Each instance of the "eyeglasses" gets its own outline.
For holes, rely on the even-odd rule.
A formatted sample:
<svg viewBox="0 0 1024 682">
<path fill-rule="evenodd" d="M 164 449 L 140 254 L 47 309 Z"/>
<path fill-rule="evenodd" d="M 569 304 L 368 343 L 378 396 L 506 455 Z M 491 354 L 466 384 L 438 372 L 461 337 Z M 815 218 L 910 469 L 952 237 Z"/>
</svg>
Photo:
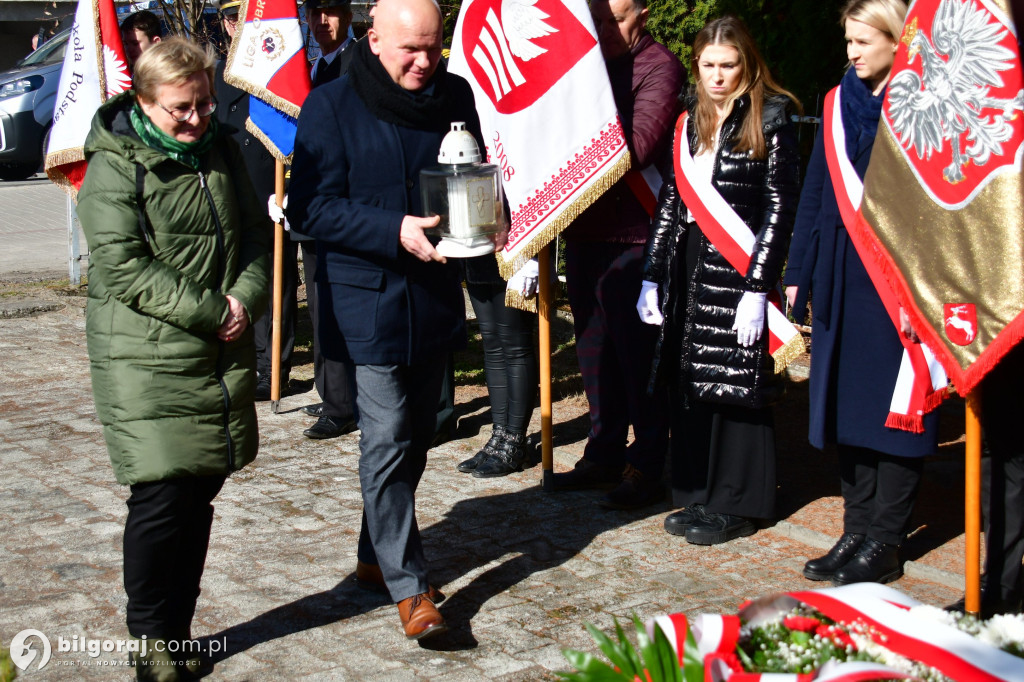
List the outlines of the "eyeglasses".
<svg viewBox="0 0 1024 682">
<path fill-rule="evenodd" d="M 218 103 L 215 97 L 211 97 L 208 102 L 200 103 L 197 107 L 190 109 L 177 108 L 173 109 L 169 109 L 159 102 L 157 102 L 158 106 L 170 115 L 172 119 L 179 123 L 185 123 L 191 118 L 193 113 L 197 114 L 200 118 L 208 118 L 215 112 Z"/>
</svg>

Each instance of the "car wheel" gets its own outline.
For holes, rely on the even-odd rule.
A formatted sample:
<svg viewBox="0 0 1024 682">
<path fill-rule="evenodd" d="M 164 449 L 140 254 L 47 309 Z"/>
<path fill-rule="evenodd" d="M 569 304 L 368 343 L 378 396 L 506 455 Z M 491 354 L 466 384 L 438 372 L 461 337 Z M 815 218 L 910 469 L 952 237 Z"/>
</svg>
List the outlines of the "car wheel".
<svg viewBox="0 0 1024 682">
<path fill-rule="evenodd" d="M 39 165 L 38 172 L 45 172 L 46 161 L 52 128 L 50 125 L 47 129 L 43 137 L 41 147 L 41 160 Z"/>
<path fill-rule="evenodd" d="M 0 180 L 11 181 L 24 180 L 36 173 L 37 167 L 35 164 L 20 163 L 9 162 L 7 163 L 0 163 Z"/>
</svg>

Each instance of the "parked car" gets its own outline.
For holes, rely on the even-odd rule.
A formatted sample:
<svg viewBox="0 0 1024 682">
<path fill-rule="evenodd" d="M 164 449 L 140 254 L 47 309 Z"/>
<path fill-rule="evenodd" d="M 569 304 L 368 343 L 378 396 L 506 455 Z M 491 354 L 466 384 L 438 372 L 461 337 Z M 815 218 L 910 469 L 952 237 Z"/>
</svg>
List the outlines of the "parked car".
<svg viewBox="0 0 1024 682">
<path fill-rule="evenodd" d="M 65 51 L 70 34 L 70 28 L 56 35 L 9 70 L 0 74 L 0 180 L 15 180 L 27 178 L 39 170 L 44 160 Z"/>
</svg>

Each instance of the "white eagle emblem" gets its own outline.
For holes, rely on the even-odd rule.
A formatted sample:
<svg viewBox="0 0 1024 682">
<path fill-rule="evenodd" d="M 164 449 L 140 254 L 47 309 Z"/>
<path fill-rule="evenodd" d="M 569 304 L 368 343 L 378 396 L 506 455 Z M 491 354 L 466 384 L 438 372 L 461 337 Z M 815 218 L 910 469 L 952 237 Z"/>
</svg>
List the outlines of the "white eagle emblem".
<svg viewBox="0 0 1024 682">
<path fill-rule="evenodd" d="M 104 44 L 103 47 L 103 56 L 104 74 L 108 96 L 112 96 L 124 91 L 131 87 L 132 81 L 131 77 L 128 73 L 127 65 L 117 55 L 111 48 Z"/>
<path fill-rule="evenodd" d="M 930 159 L 934 152 L 943 150 L 945 140 L 950 142 L 952 161 L 942 172 L 946 183 L 955 184 L 965 179 L 964 168 L 972 161 L 978 166 L 984 166 L 992 156 L 1002 154 L 1003 143 L 1011 139 L 1014 130 L 1009 123 L 1024 106 L 1024 90 L 1020 90 L 1014 98 L 1004 99 L 989 96 L 990 91 L 1005 84 L 999 73 L 1015 67 L 1015 54 L 999 43 L 1006 35 L 1006 29 L 973 0 L 941 0 L 931 27 L 931 38 L 923 29 L 919 30 L 916 16 L 905 29 L 901 40 L 908 46 L 908 65 L 920 55 L 922 76 L 909 69 L 902 70 L 893 77 L 888 89 L 888 111 L 894 132 L 905 149 L 915 149 L 918 159 Z M 966 134 L 966 146 L 960 143 Z"/>
<path fill-rule="evenodd" d="M 535 6 L 538 0 L 503 0 L 501 7 L 501 23 L 511 53 L 525 61 L 532 59 L 547 51 L 530 41 L 558 31 L 543 21 L 549 18 L 547 14 Z"/>
</svg>

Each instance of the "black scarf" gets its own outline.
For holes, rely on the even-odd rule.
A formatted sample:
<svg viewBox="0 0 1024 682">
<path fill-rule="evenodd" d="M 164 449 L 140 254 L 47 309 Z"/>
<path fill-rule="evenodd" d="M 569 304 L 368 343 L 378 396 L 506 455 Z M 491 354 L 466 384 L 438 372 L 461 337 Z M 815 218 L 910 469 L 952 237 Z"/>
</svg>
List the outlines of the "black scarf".
<svg viewBox="0 0 1024 682">
<path fill-rule="evenodd" d="M 355 43 L 352 63 L 348 73 L 352 86 L 374 116 L 382 121 L 417 130 L 444 132 L 450 129 L 450 92 L 447 86 L 446 67 L 442 59 L 425 91 L 415 92 L 407 91 L 394 82 L 376 55 L 370 51 L 368 38 Z"/>
</svg>

